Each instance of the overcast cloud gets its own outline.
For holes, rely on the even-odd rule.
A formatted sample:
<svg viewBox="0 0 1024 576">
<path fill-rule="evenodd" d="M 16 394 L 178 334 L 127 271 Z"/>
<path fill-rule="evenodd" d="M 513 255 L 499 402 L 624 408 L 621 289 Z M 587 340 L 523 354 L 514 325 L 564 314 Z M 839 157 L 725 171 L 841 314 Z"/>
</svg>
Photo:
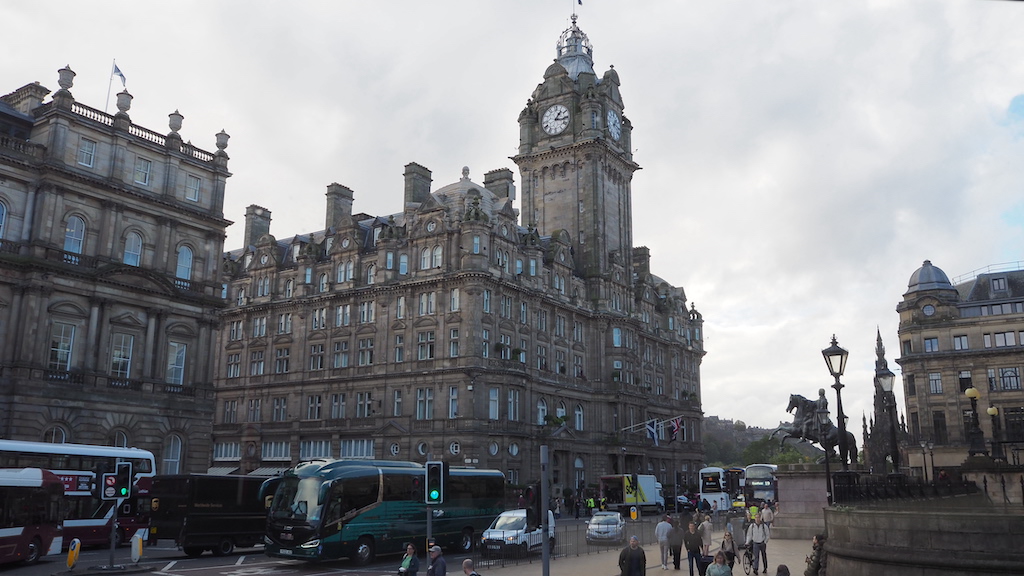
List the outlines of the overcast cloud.
<svg viewBox="0 0 1024 576">
<path fill-rule="evenodd" d="M 403 165 L 415 161 L 433 170 L 434 188 L 456 181 L 466 165 L 477 183 L 488 170 L 509 166 L 518 146 L 518 114 L 555 55 L 555 44 L 575 7 L 579 26 L 591 38 L 598 75 L 614 64 L 633 131 L 634 159 L 644 168 L 633 176 L 634 243 L 651 248 L 653 272 L 680 287 L 704 315 L 707 353 L 702 370 L 704 413 L 771 428 L 789 417 L 784 411 L 790 392 L 812 397 L 832 381 L 820 354 L 834 332 L 850 355 L 842 403 L 859 438 L 861 413 L 870 412 L 876 326 L 883 336 L 890 368 L 899 375 L 896 306 L 924 258 L 955 277 L 989 265 L 1022 260 L 1024 149 L 1024 5 L 990 1 L 709 1 L 519 0 L 257 2 L 233 1 L 6 3 L 2 10 L 2 94 L 35 80 L 56 91 L 57 70 L 67 64 L 77 73 L 72 94 L 85 105 L 103 109 L 114 57 L 133 97 L 132 121 L 166 134 L 168 114 L 177 109 L 185 116 L 182 136 L 201 148 L 215 151 L 214 134 L 223 129 L 231 135 L 226 217 L 237 223 L 228 230 L 227 249 L 240 247 L 245 206 L 256 203 L 273 211 L 272 233 L 280 239 L 323 228 L 326 185 L 336 181 L 355 190 L 355 211 L 382 216 L 402 210 Z"/>
</svg>

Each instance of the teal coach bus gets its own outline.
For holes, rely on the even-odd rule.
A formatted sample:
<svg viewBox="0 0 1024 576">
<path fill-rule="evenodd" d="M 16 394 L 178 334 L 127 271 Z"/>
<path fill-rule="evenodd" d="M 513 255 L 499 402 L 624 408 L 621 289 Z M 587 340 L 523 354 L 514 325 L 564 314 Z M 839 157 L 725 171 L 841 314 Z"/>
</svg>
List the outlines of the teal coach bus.
<svg viewBox="0 0 1024 576">
<path fill-rule="evenodd" d="M 260 491 L 264 500 L 271 498 L 265 538 L 265 553 L 269 556 L 317 561 L 347 557 L 360 565 L 368 564 L 378 555 L 403 553 L 405 542 L 413 542 L 422 553 L 426 540 L 425 465 L 411 462 L 368 460 L 328 460 L 303 462 L 264 483 Z M 470 552 L 482 532 L 503 509 L 505 480 L 501 471 L 451 467 L 447 475 L 443 503 L 432 506 L 432 536 L 436 544 L 454 551 Z"/>
</svg>

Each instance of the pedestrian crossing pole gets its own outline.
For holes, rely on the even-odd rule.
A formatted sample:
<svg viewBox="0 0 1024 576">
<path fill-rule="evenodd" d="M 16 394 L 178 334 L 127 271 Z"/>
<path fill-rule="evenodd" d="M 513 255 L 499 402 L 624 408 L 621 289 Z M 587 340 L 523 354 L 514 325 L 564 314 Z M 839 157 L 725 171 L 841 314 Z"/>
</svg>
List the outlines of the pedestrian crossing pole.
<svg viewBox="0 0 1024 576">
<path fill-rule="evenodd" d="M 549 508 L 550 504 L 549 483 L 549 447 L 541 444 L 540 449 L 541 479 L 540 496 L 542 505 L 541 508 L 541 517 L 540 521 L 542 529 L 542 576 L 550 576 L 550 553 L 551 555 L 549 532 L 551 528 L 549 525 Z"/>
</svg>

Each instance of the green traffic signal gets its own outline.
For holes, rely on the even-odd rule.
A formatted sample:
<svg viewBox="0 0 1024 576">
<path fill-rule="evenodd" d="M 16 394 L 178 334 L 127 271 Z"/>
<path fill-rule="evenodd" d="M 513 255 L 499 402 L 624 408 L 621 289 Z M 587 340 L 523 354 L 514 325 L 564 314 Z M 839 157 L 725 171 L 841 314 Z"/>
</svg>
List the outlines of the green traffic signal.
<svg viewBox="0 0 1024 576">
<path fill-rule="evenodd" d="M 431 500 L 436 500 L 438 499 L 440 495 L 438 490 L 435 489 L 430 491 L 430 496 L 429 496 Z"/>
</svg>

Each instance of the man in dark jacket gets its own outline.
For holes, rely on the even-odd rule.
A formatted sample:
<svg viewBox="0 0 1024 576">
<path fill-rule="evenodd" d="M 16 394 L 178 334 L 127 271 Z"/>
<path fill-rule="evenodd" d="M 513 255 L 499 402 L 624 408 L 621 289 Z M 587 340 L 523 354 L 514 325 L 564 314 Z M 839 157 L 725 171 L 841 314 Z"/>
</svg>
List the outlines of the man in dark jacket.
<svg viewBox="0 0 1024 576">
<path fill-rule="evenodd" d="M 682 544 L 685 530 L 682 528 L 680 520 L 673 519 L 672 524 L 672 528 L 669 534 L 669 545 L 673 560 L 674 569 L 679 571 Z"/>
<path fill-rule="evenodd" d="M 696 563 L 699 571 L 702 545 L 703 544 L 701 535 L 696 530 L 696 524 L 693 522 L 689 522 L 688 529 L 683 535 L 683 545 L 687 551 L 688 564 L 690 572 L 690 576 L 694 576 L 694 566 Z"/>
<path fill-rule="evenodd" d="M 646 566 L 646 559 L 644 551 L 639 545 L 639 541 L 637 536 L 631 536 L 628 546 L 623 549 L 620 553 L 618 564 L 621 572 L 621 576 L 645 576 Z"/>
</svg>

